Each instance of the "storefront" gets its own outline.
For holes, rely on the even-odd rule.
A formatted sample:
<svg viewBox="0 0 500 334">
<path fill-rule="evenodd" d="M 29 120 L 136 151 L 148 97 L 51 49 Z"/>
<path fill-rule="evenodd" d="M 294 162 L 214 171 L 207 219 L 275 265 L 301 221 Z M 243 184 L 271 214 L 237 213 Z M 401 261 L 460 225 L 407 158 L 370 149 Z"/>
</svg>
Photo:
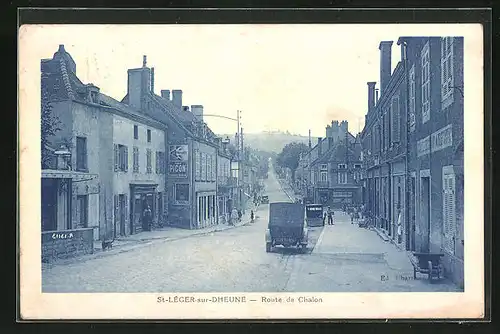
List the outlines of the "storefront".
<svg viewBox="0 0 500 334">
<path fill-rule="evenodd" d="M 216 209 L 217 205 L 216 200 L 216 192 L 198 192 L 196 195 L 196 228 L 203 228 L 217 224 L 217 214 Z"/>
<path fill-rule="evenodd" d="M 158 204 L 157 199 L 158 196 L 157 191 L 158 184 L 136 183 L 130 183 L 131 200 L 131 209 L 130 232 L 132 234 L 138 233 L 142 231 L 149 231 L 157 225 L 156 219 L 158 210 L 157 205 Z M 118 204 L 119 209 L 126 204 Z M 150 215 L 150 219 L 148 220 L 148 215 Z M 117 229 L 115 227 L 115 234 Z M 147 212 L 149 209 L 150 213 Z"/>
<path fill-rule="evenodd" d="M 97 178 L 97 174 L 93 174 L 63 170 L 42 170 L 41 185 L 41 229 L 42 259 L 47 262 L 54 258 L 60 258 L 72 256 L 78 253 L 93 253 L 93 240 L 100 234 L 89 223 L 89 217 L 98 217 L 98 207 L 88 205 L 89 194 L 98 196 L 99 188 L 86 183 Z M 76 194 L 76 185 L 84 184 L 82 188 L 88 193 L 82 194 Z"/>
</svg>

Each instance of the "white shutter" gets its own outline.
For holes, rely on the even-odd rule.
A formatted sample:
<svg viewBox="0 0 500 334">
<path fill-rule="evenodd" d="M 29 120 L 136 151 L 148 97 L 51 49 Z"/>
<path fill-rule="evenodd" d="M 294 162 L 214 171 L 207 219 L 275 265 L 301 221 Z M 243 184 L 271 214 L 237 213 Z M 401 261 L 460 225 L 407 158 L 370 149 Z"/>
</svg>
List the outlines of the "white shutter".
<svg viewBox="0 0 500 334">
<path fill-rule="evenodd" d="M 455 179 L 454 174 L 450 173 L 451 174 L 443 174 L 443 216 L 444 238 L 444 248 L 453 254 L 454 252 L 454 243 L 456 218 L 455 207 Z"/>
</svg>

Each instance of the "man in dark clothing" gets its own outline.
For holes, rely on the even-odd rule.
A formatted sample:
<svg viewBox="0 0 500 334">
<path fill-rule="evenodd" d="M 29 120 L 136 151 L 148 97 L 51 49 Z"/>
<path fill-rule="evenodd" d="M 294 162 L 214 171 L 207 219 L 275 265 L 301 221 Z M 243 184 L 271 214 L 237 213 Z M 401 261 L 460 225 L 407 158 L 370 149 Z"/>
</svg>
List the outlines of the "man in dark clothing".
<svg viewBox="0 0 500 334">
<path fill-rule="evenodd" d="M 331 209 L 330 208 L 329 206 L 328 211 L 328 225 L 333 225 L 333 214 Z"/>
</svg>

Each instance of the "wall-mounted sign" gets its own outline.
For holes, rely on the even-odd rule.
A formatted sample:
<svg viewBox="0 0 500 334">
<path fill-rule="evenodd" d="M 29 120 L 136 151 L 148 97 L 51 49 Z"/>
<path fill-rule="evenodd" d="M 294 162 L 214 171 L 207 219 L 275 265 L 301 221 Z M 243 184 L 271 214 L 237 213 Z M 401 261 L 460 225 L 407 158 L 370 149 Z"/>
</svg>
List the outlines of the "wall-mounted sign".
<svg viewBox="0 0 500 334">
<path fill-rule="evenodd" d="M 188 160 L 188 145 L 170 145 L 169 148 L 169 162 L 187 162 Z"/>
<path fill-rule="evenodd" d="M 72 239 L 74 235 L 73 234 L 72 232 L 68 233 L 53 233 L 52 235 L 52 239 Z"/>
<path fill-rule="evenodd" d="M 188 173 L 188 169 L 187 162 L 170 162 L 169 165 L 169 174 L 173 176 L 180 177 L 187 177 Z"/>
</svg>

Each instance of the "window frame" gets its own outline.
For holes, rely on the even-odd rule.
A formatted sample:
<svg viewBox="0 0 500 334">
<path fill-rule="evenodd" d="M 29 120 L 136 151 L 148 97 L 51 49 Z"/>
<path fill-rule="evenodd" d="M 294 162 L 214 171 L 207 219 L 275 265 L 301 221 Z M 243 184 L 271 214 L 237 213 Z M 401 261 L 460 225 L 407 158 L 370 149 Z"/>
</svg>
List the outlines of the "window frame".
<svg viewBox="0 0 500 334">
<path fill-rule="evenodd" d="M 152 172 L 152 161 L 153 159 L 152 154 L 152 150 L 148 148 L 146 150 L 146 172 L 147 174 L 151 174 Z"/>
<path fill-rule="evenodd" d="M 134 125 L 133 132 L 134 140 L 139 140 L 139 132 L 138 125 Z"/>
<path fill-rule="evenodd" d="M 442 110 L 446 109 L 453 101 L 454 91 L 453 87 L 455 78 L 454 77 L 454 37 L 441 37 L 441 54 L 440 58 L 441 62 L 441 98 Z"/>
<path fill-rule="evenodd" d="M 413 64 L 410 69 L 409 72 L 409 122 L 410 132 L 414 131 L 415 130 L 416 122 L 416 91 L 415 68 L 415 64 Z"/>
<path fill-rule="evenodd" d="M 442 215 L 443 213 L 442 220 L 443 249 L 447 252 L 454 255 L 455 253 L 455 242 L 457 230 L 456 225 L 457 221 L 456 198 L 456 175 L 451 164 L 451 166 L 443 166 L 442 171 Z M 447 186 L 452 179 L 452 186 L 451 193 Z M 452 210 L 452 217 L 447 217 L 450 213 L 448 210 Z"/>
<path fill-rule="evenodd" d="M 337 174 L 337 183 L 340 184 L 345 184 L 349 183 L 347 181 L 348 176 L 347 175 L 347 171 L 339 171 Z"/>
<path fill-rule="evenodd" d="M 147 129 L 147 142 L 150 143 L 151 143 L 152 137 L 152 133 L 151 129 Z"/>
<path fill-rule="evenodd" d="M 431 91 L 430 82 L 431 84 L 430 75 L 430 44 L 428 40 L 423 47 L 421 53 L 421 76 L 422 80 L 421 85 L 421 94 L 422 102 L 421 100 L 422 118 L 422 124 L 423 124 L 430 120 L 430 115 L 431 105 L 430 107 L 431 99 Z"/>
<path fill-rule="evenodd" d="M 84 172 L 88 171 L 88 162 L 87 137 L 80 136 L 76 136 L 76 157 L 75 166 L 76 171 L 84 171 Z M 83 146 L 80 146 L 79 143 L 82 139 L 83 141 Z"/>
</svg>

